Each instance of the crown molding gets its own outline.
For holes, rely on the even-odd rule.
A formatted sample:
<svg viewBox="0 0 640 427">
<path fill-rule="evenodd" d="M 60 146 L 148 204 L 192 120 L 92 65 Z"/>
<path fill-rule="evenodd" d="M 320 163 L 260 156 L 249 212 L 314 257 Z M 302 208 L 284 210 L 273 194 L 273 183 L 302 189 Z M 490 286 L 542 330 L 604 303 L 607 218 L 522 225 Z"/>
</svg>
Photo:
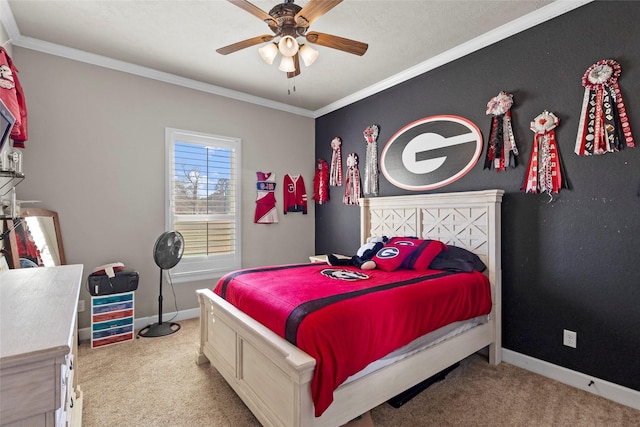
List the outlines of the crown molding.
<svg viewBox="0 0 640 427">
<path fill-rule="evenodd" d="M 387 89 L 495 43 L 589 3 L 595 0 L 558 0 L 524 16 L 486 33 L 421 63 L 314 111 L 300 108 L 244 93 L 186 78 L 99 55 L 21 35 L 10 8 L 7 0 L 0 0 L 0 18 L 13 45 L 128 73 L 188 88 L 307 117 L 317 118 Z"/>
<path fill-rule="evenodd" d="M 7 0 L 0 0 L 0 19 L 9 37 L 9 41 L 12 43 L 16 38 L 20 36 L 18 28 Z"/>
<path fill-rule="evenodd" d="M 576 1 L 558 0 L 510 22 L 447 51 L 379 82 L 319 109 L 313 112 L 316 118 L 380 92 L 453 61 L 488 46 L 561 15 L 595 0 L 582 0 Z"/>
<path fill-rule="evenodd" d="M 314 118 L 313 111 L 270 100 L 245 93 L 229 89 L 145 67 L 80 50 L 21 35 L 14 18 L 7 0 L 0 0 L 0 18 L 10 38 L 12 45 L 78 61 L 172 84 L 261 106 L 307 117 Z"/>
<path fill-rule="evenodd" d="M 225 88 L 145 67 L 107 57 L 25 36 L 21 36 L 17 39 L 13 38 L 13 45 L 86 63 L 123 72 L 172 84 L 196 90 L 258 105 L 299 115 L 313 118 L 312 111 L 273 101 L 238 91 Z"/>
</svg>

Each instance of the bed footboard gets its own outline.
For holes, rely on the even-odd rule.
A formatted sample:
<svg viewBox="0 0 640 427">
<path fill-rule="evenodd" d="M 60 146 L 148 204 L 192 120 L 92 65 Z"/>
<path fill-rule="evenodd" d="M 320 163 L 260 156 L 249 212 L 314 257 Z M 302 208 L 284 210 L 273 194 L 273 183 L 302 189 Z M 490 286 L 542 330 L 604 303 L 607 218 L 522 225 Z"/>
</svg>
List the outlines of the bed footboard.
<svg viewBox="0 0 640 427">
<path fill-rule="evenodd" d="M 293 346 L 222 299 L 209 290 L 197 290 L 200 306 L 200 319 L 201 337 L 196 362 L 203 363 L 209 360 L 264 426 L 310 426 L 314 423 L 310 418 L 313 414 L 313 404 L 311 400 L 310 386 L 315 366 L 315 359 Z"/>
</svg>

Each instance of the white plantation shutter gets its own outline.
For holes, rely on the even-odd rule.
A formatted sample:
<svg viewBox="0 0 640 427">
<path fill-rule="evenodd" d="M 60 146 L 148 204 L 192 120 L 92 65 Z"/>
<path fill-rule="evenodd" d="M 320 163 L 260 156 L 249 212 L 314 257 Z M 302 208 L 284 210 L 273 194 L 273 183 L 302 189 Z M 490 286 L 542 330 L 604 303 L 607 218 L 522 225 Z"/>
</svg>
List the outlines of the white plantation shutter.
<svg viewBox="0 0 640 427">
<path fill-rule="evenodd" d="M 197 280 L 208 278 L 219 277 L 226 272 L 240 268 L 241 263 L 240 232 L 240 199 L 241 143 L 239 139 L 166 128 L 167 160 L 167 226 L 169 230 L 178 230 L 185 238 L 185 248 L 182 260 L 171 272 L 176 281 Z"/>
</svg>

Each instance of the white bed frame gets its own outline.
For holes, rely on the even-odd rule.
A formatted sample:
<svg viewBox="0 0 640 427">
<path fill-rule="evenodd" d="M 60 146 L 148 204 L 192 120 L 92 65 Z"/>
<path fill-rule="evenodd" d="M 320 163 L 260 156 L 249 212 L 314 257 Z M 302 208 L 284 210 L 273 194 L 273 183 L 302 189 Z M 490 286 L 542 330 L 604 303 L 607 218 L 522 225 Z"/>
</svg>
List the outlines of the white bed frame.
<svg viewBox="0 0 640 427">
<path fill-rule="evenodd" d="M 210 361 L 264 426 L 311 427 L 336 427 L 344 424 L 409 388 L 485 347 L 489 346 L 489 364 L 498 364 L 501 360 L 501 204 L 503 190 L 484 191 L 369 198 L 360 200 L 361 210 L 361 236 L 363 243 L 368 236 L 418 236 L 435 239 L 471 250 L 486 263 L 491 284 L 493 306 L 488 323 L 477 326 L 459 335 L 357 379 L 342 385 L 334 392 L 334 401 L 321 417 L 315 418 L 310 386 L 315 366 L 314 359 L 219 297 L 208 289 L 198 290 L 201 337 L 196 363 L 201 364 Z"/>
</svg>

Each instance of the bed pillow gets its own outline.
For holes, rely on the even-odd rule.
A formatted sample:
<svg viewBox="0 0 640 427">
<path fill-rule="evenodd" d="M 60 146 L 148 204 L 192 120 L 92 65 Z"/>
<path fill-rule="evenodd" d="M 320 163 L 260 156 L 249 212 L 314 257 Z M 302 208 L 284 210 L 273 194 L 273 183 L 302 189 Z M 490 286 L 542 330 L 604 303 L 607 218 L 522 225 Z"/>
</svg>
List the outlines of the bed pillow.
<svg viewBox="0 0 640 427">
<path fill-rule="evenodd" d="M 419 246 L 422 240 L 409 237 L 393 237 L 376 253 L 372 259 L 376 264 L 377 268 L 386 271 L 394 271 L 401 267 L 411 256 L 413 253 Z"/>
<path fill-rule="evenodd" d="M 442 252 L 447 250 L 447 245 L 438 240 L 424 240 L 414 252 L 412 256 L 412 261 L 409 267 L 418 271 L 423 271 L 428 269 L 434 258 Z"/>
<path fill-rule="evenodd" d="M 457 272 L 469 272 L 476 270 L 483 273 L 487 267 L 477 255 L 463 248 L 452 245 L 448 245 L 446 250 L 439 253 L 430 263 L 429 268 L 433 269 Z"/>
</svg>

